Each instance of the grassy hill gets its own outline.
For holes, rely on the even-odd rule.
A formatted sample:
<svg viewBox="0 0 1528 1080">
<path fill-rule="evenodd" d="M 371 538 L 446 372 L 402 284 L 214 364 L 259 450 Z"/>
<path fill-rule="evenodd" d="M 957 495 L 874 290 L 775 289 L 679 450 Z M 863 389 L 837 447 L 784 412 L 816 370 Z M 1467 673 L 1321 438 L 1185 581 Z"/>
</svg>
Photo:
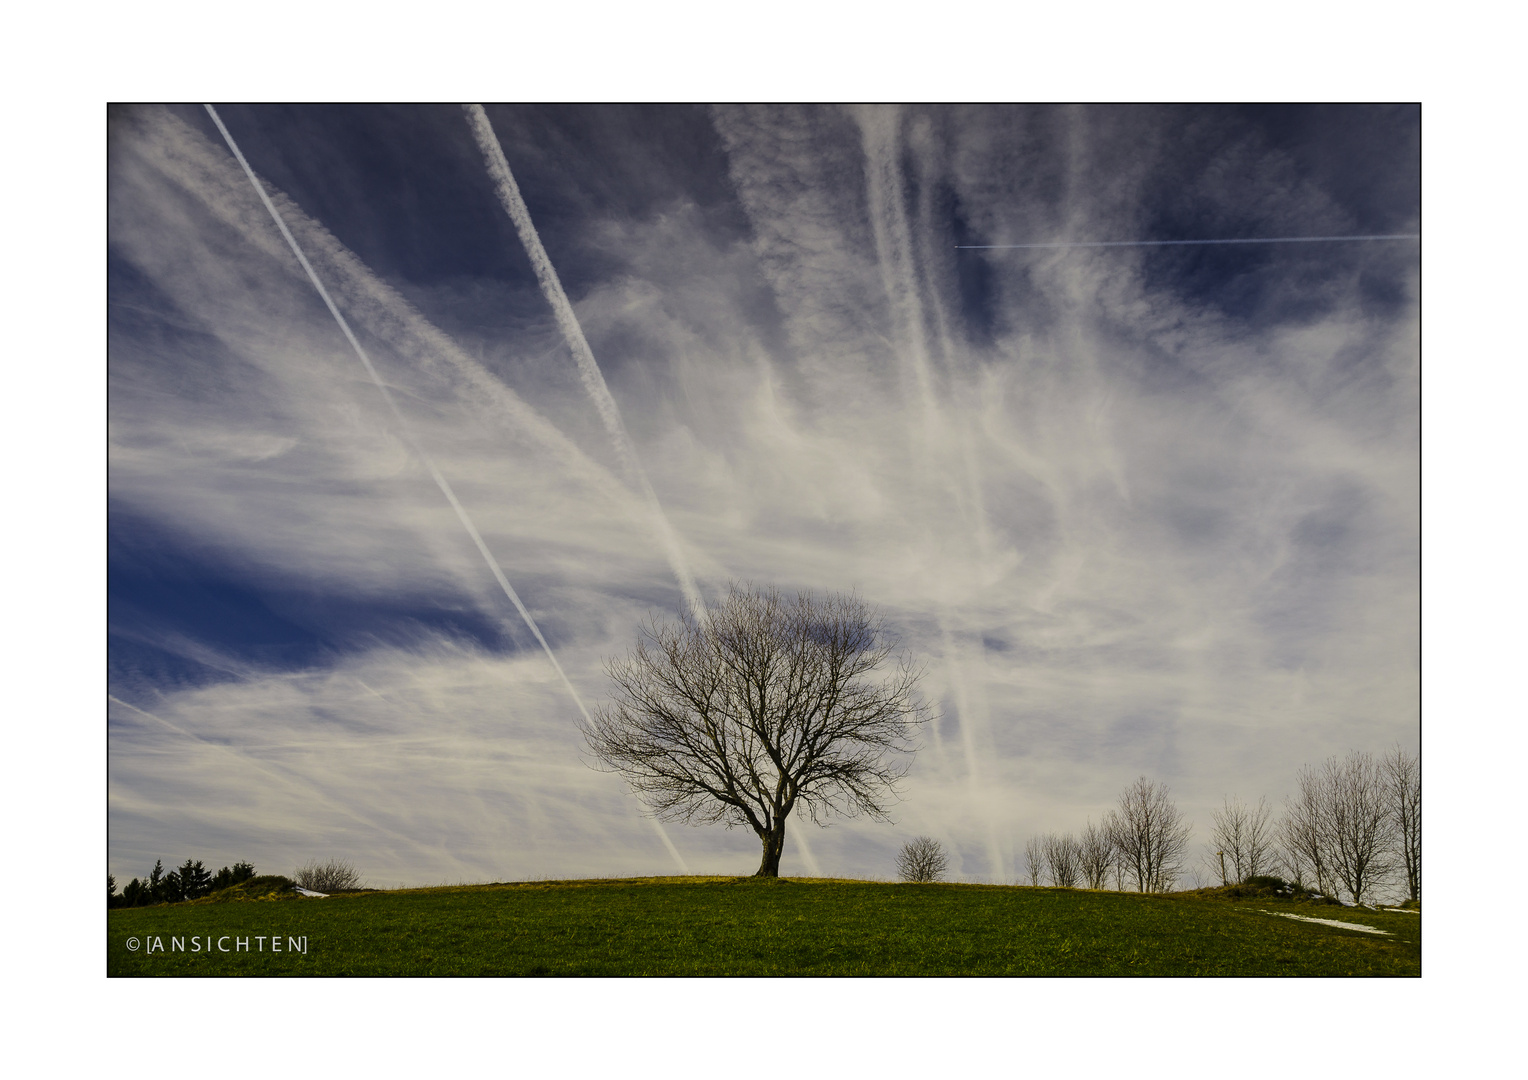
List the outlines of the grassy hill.
<svg viewBox="0 0 1528 1080">
<path fill-rule="evenodd" d="M 342 894 L 323 899 L 285 898 L 118 909 L 108 912 L 108 975 L 415 976 L 478 975 L 659 976 L 1008 976 L 1188 975 L 1420 976 L 1421 916 L 1216 893 L 1160 895 L 963 884 L 916 885 L 820 879 L 660 878 L 481 885 Z M 1285 914 L 1363 924 L 1389 933 L 1376 934 L 1287 918 Z"/>
</svg>

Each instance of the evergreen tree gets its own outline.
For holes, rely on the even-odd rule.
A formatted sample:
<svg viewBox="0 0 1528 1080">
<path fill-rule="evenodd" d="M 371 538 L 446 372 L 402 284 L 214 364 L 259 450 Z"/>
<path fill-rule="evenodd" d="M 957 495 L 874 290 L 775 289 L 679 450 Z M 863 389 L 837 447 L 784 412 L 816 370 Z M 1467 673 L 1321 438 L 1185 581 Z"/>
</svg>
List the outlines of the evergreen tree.
<svg viewBox="0 0 1528 1080">
<path fill-rule="evenodd" d="M 174 903 L 186 898 L 178 871 L 173 870 L 165 874 L 161 882 L 159 898 L 161 902 Z"/>
<path fill-rule="evenodd" d="M 156 863 L 150 874 L 146 885 L 150 903 L 163 902 L 163 895 L 165 887 L 165 873 L 160 859 L 156 859 Z"/>
<path fill-rule="evenodd" d="M 177 872 L 180 893 L 182 899 L 194 899 L 205 895 L 211 891 L 211 875 L 200 860 L 192 861 L 189 857 Z"/>
<path fill-rule="evenodd" d="M 121 903 L 125 907 L 134 907 L 152 902 L 148 889 L 138 878 L 134 877 L 124 888 Z"/>
<path fill-rule="evenodd" d="M 211 879 L 208 892 L 216 891 L 240 884 L 255 876 L 255 869 L 251 863 L 245 861 L 235 862 L 232 868 L 226 866 L 219 870 Z"/>
</svg>

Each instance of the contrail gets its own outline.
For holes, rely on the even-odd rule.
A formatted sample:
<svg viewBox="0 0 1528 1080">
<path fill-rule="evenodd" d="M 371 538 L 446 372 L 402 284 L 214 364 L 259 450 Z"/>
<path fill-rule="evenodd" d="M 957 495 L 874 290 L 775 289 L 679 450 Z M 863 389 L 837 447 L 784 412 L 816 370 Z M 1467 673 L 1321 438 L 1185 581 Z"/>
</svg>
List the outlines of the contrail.
<svg viewBox="0 0 1528 1080">
<path fill-rule="evenodd" d="M 593 723 L 590 715 L 532 617 L 513 588 L 447 481 L 415 439 L 404 416 L 344 317 L 337 307 L 213 106 L 206 103 L 205 108 L 243 169 L 267 210 L 360 360 L 394 416 L 408 445 L 425 465 L 433 479 L 455 512 L 505 594 L 511 601 L 539 643 L 587 722 Z"/>
<path fill-rule="evenodd" d="M 312 263 L 326 266 L 326 287 L 356 325 L 363 325 L 419 370 L 450 383 L 453 389 L 468 396 L 473 407 L 486 407 L 492 416 L 540 453 L 549 453 L 602 495 L 620 504 L 623 511 L 638 501 L 628 484 L 584 454 L 565 434 L 413 308 L 407 300 L 379 278 L 323 226 L 275 191 L 272 197 L 292 233 L 303 233 L 300 243 Z M 212 213 L 237 231 L 245 241 L 279 261 L 287 251 L 285 241 L 260 225 L 263 220 L 246 213 L 224 173 L 227 160 L 199 133 L 177 118 L 163 115 L 144 125 L 139 150 L 157 169 L 200 198 Z"/>
<path fill-rule="evenodd" d="M 339 326 L 393 414 L 407 443 L 424 464 L 470 536 L 497 581 L 541 646 L 587 723 L 592 724 L 591 716 L 532 617 L 513 588 L 447 481 L 415 439 L 405 418 L 342 314 L 337 307 L 213 106 L 205 103 L 205 108 L 227 143 L 280 231 Z M 689 870 L 659 822 L 654 821 L 654 825 L 672 855 L 686 874 Z"/>
<path fill-rule="evenodd" d="M 1388 234 L 1381 235 L 1327 236 L 1215 239 L 1167 240 L 1142 240 L 1095 242 L 1055 242 L 987 245 L 956 245 L 956 250 L 1032 249 L 1048 249 L 1159 246 L 1249 244 L 1337 242 L 1346 241 L 1399 241 L 1420 240 L 1419 234 Z"/>
<path fill-rule="evenodd" d="M 797 830 L 795 838 L 803 861 L 809 874 L 813 877 L 823 877 L 820 866 L 805 839 L 806 830 L 804 820 Z"/>
<path fill-rule="evenodd" d="M 662 842 L 685 876 L 689 876 L 691 872 L 687 864 L 661 824 L 656 818 L 646 818 L 651 824 Z"/>
<path fill-rule="evenodd" d="M 638 484 L 647 503 L 653 524 L 686 600 L 701 625 L 709 624 L 704 601 L 689 569 L 678 540 L 637 457 L 636 450 L 560 280 L 544 248 L 485 110 L 478 103 L 463 106 L 500 200 L 511 219 L 531 261 L 539 283 L 578 366 L 582 382 L 596 406 L 619 455 Z"/>
<path fill-rule="evenodd" d="M 375 829 L 420 850 L 435 854 L 440 849 L 429 849 L 413 838 L 357 814 L 347 806 L 328 797 L 320 787 L 310 781 L 297 781 L 265 763 L 226 744 L 207 739 L 151 712 L 108 694 L 108 701 L 153 720 L 184 738 L 221 751 L 236 758 L 244 767 L 251 768 L 289 788 L 297 788 L 305 797 L 317 801 L 365 826 Z M 464 862 L 451 855 L 462 869 L 471 869 Z"/>
<path fill-rule="evenodd" d="M 866 161 L 867 197 L 878 264 L 891 309 L 904 362 L 912 368 L 923 411 L 923 447 L 919 458 L 926 464 L 933 484 L 954 490 L 956 469 L 951 465 L 928 353 L 927 323 L 920 294 L 913 239 L 904 204 L 898 118 L 895 109 L 864 109 L 857 113 Z M 972 798 L 980 805 L 985 790 L 978 774 L 977 725 L 990 740 L 990 717 L 972 709 L 967 691 L 965 671 L 953 643 L 950 606 L 942 589 L 936 599 L 936 622 L 943 639 L 945 668 L 955 697 Z M 988 836 L 988 856 L 993 877 L 1000 880 L 1006 872 L 990 808 L 984 807 Z M 980 496 L 967 459 L 965 480 Z M 926 535 L 932 536 L 936 527 L 926 522 Z M 966 516 L 957 496 L 957 514 Z"/>
<path fill-rule="evenodd" d="M 912 370 L 924 410 L 925 436 L 932 452 L 939 424 L 939 412 L 933 386 L 928 355 L 926 323 L 917 285 L 911 232 L 903 207 L 903 190 L 897 128 L 899 121 L 895 108 L 862 109 L 858 115 L 866 164 L 869 213 L 882 281 L 897 327 L 898 350 Z"/>
</svg>

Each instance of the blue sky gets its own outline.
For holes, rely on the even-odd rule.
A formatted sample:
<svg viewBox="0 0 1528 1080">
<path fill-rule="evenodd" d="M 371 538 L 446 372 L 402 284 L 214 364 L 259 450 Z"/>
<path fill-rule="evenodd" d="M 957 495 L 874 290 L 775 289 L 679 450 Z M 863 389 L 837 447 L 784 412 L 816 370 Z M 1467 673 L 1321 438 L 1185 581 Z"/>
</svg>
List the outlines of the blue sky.
<svg viewBox="0 0 1528 1080">
<path fill-rule="evenodd" d="M 916 761 L 894 824 L 796 822 L 783 872 L 889 877 L 896 847 L 919 832 L 944 839 L 962 879 L 1015 880 L 1030 834 L 1081 827 L 1141 773 L 1169 784 L 1202 840 L 1224 794 L 1281 803 L 1301 765 L 1348 750 L 1417 745 L 1419 677 L 1418 244 L 1405 242 L 971 251 L 958 245 L 1419 233 L 1419 111 L 1413 107 L 965 107 L 898 108 L 492 107 L 486 116 L 610 397 L 597 401 L 500 196 L 468 117 L 459 107 L 219 107 L 219 113 L 360 341 L 404 419 L 391 411 L 201 108 L 120 108 L 109 120 L 109 860 L 119 880 L 188 856 L 279 871 L 331 853 L 351 859 L 373 884 L 753 870 L 758 841 L 738 831 L 651 825 L 618 778 L 587 767 L 573 721 L 604 694 L 601 660 L 624 652 L 645 614 L 677 611 L 686 578 L 712 599 L 733 579 L 804 589 L 858 589 L 929 666 L 926 688 L 943 713 Z M 567 674 L 569 693 L 416 451 L 439 469 Z"/>
</svg>

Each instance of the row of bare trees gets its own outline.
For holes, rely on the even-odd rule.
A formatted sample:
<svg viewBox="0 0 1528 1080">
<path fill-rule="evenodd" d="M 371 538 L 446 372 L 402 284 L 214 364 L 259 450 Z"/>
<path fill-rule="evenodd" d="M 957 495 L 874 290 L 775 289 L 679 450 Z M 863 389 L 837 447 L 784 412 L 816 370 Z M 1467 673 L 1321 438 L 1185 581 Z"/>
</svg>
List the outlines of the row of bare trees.
<svg viewBox="0 0 1528 1080">
<path fill-rule="evenodd" d="M 1231 796 L 1214 812 L 1206 865 L 1227 886 L 1279 873 L 1301 888 L 1363 905 L 1385 884 L 1402 884 L 1411 901 L 1420 901 L 1421 861 L 1421 784 L 1419 759 L 1398 747 L 1380 759 L 1359 750 L 1300 771 L 1297 792 L 1277 821 L 1264 798 L 1251 806 Z M 1166 785 L 1142 777 L 1125 790 L 1099 826 L 1090 820 L 1081 835 L 1054 833 L 1030 838 L 1026 848 L 1029 884 L 1098 889 L 1130 885 L 1142 892 L 1165 892 L 1182 876 L 1192 827 L 1179 812 Z"/>
<path fill-rule="evenodd" d="M 1276 835 L 1277 827 L 1271 820 L 1271 810 L 1264 797 L 1256 805 L 1250 807 L 1237 797 L 1226 796 L 1222 807 L 1212 813 L 1212 827 L 1208 860 L 1213 874 L 1218 875 L 1223 885 L 1245 882 L 1248 878 L 1272 874 L 1283 868 Z"/>
<path fill-rule="evenodd" d="M 1116 888 L 1123 888 L 1127 879 L 1141 892 L 1165 892 L 1181 874 L 1192 826 L 1183 820 L 1166 785 L 1141 777 L 1121 793 L 1117 806 L 1108 813 L 1100 826 L 1089 821 L 1080 837 L 1070 833 L 1033 837 L 1025 847 L 1030 884 L 1039 885 L 1045 880 L 1055 887 L 1073 888 L 1083 884 L 1092 889 L 1106 889 L 1112 876 Z"/>
<path fill-rule="evenodd" d="M 917 690 L 922 671 L 907 654 L 891 673 L 876 675 L 896 652 L 896 640 L 882 616 L 852 593 L 787 597 L 774 588 L 733 583 L 725 599 L 700 611 L 683 610 L 677 622 L 648 621 L 627 657 L 607 663 L 614 699 L 595 708 L 580 728 L 596 765 L 619 773 L 659 819 L 750 826 L 762 841 L 758 876 L 778 877 L 788 816 L 799 807 L 817 824 L 834 813 L 885 819 L 916 743 L 916 731 L 934 712 Z M 1299 790 L 1276 825 L 1264 799 L 1252 808 L 1230 797 L 1214 816 L 1212 862 L 1224 883 L 1242 882 L 1275 867 L 1331 896 L 1342 890 L 1360 904 L 1383 882 L 1402 876 L 1411 899 L 1420 897 L 1420 772 L 1418 760 L 1398 749 L 1379 761 L 1359 751 L 1300 772 Z M 1190 831 L 1165 785 L 1142 777 L 1125 789 L 1099 826 L 1089 822 L 1083 834 L 1034 837 L 1027 850 L 1031 883 L 1070 887 L 1132 884 L 1142 892 L 1166 891 L 1182 876 Z M 945 869 L 924 864 L 922 849 L 898 871 L 909 880 L 936 880 Z"/>
<path fill-rule="evenodd" d="M 1292 881 L 1334 896 L 1344 892 L 1355 904 L 1366 903 L 1380 886 L 1397 880 L 1405 886 L 1409 900 L 1420 901 L 1421 863 L 1421 783 L 1419 759 L 1398 747 L 1380 759 L 1361 751 L 1351 751 L 1345 759 L 1330 758 L 1318 766 L 1306 766 L 1298 776 L 1298 789 L 1277 829 L 1283 864 Z"/>
</svg>

